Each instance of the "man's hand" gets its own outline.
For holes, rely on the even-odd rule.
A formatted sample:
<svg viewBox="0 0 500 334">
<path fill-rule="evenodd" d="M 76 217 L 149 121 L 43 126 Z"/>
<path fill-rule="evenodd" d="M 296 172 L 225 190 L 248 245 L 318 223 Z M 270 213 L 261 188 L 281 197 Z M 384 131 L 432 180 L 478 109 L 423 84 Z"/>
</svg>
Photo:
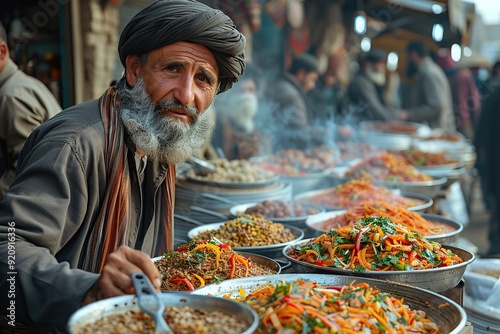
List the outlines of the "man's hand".
<svg viewBox="0 0 500 334">
<path fill-rule="evenodd" d="M 398 120 L 405 121 L 409 119 L 409 112 L 406 110 L 400 109 L 402 110 L 397 111 L 396 116 Z"/>
<path fill-rule="evenodd" d="M 156 267 L 146 253 L 136 250 L 126 246 L 120 246 L 116 251 L 112 253 L 107 257 L 100 277 L 96 283 L 90 288 L 84 297 L 82 302 L 82 306 L 98 300 L 133 293 L 133 286 L 131 276 L 134 272 L 141 272 L 147 275 L 154 287 L 159 290 L 161 286 L 161 281 L 159 273 Z"/>
</svg>

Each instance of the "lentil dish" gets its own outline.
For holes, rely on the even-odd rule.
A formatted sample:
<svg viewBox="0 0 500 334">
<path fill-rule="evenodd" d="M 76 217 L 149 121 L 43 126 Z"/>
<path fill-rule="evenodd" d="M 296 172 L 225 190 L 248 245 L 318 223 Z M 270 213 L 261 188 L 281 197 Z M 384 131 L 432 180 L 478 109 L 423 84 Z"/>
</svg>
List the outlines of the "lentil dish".
<svg viewBox="0 0 500 334">
<path fill-rule="evenodd" d="M 199 233 L 192 239 L 199 240 L 210 240 L 214 238 L 233 247 L 250 247 L 274 245 L 289 242 L 296 238 L 290 229 L 286 228 L 283 224 L 273 222 L 264 218 L 255 216 L 245 215 L 226 222 L 216 230 L 210 230 Z"/>
<path fill-rule="evenodd" d="M 275 175 L 274 173 L 254 166 L 246 160 L 237 159 L 229 161 L 224 159 L 210 161 L 217 171 L 204 175 L 196 174 L 195 170 L 191 169 L 186 173 L 187 177 L 200 181 L 227 183 L 250 183 L 271 180 Z"/>
<path fill-rule="evenodd" d="M 167 306 L 164 313 L 166 322 L 175 334 L 191 334 L 195 333 L 206 334 L 240 334 L 248 328 L 250 324 L 245 324 L 240 318 L 218 311 L 209 311 L 193 308 L 188 306 L 178 307 L 169 307 Z M 110 315 L 96 320 L 96 321 L 76 329 L 74 334 L 155 334 L 154 321 L 148 314 L 141 310 L 136 311 L 131 310 L 124 313 Z"/>
<path fill-rule="evenodd" d="M 179 246 L 176 251 L 164 254 L 161 259 L 155 262 L 155 264 L 159 271 L 162 281 L 161 289 L 171 291 L 191 291 L 209 284 L 215 283 L 229 279 L 263 275 L 276 274 L 276 271 L 272 270 L 257 263 L 252 262 L 251 258 L 247 258 L 233 251 L 231 246 L 226 244 L 219 244 L 215 242 L 206 240 L 202 241 L 192 241 L 186 244 Z"/>
<path fill-rule="evenodd" d="M 271 218 L 303 217 L 314 214 L 319 213 L 320 209 L 312 207 L 305 207 L 299 203 L 294 202 L 294 203 L 278 200 L 266 200 L 261 202 L 254 206 L 247 208 L 244 213 L 252 215 L 260 215 L 264 217 Z"/>
</svg>

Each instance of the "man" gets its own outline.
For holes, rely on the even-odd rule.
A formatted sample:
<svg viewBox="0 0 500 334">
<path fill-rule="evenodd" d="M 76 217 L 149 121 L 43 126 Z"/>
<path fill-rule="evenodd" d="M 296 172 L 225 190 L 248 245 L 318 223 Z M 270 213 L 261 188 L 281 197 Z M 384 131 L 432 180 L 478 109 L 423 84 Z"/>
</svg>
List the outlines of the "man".
<svg viewBox="0 0 500 334">
<path fill-rule="evenodd" d="M 7 42 L 7 33 L 0 22 L 0 201 L 4 196 L 15 176 L 15 171 L 19 154 L 26 140 L 34 129 L 61 110 L 58 102 L 48 88 L 39 80 L 23 73 L 11 59 Z"/>
<path fill-rule="evenodd" d="M 217 124 L 213 140 L 213 146 L 222 148 L 226 158 L 229 160 L 238 159 L 248 159 L 257 154 L 261 148 L 259 143 L 260 139 L 255 124 L 254 118 L 258 111 L 258 98 L 260 71 L 252 64 L 247 64 L 244 75 L 239 78 L 239 82 L 234 85 L 231 91 L 226 94 L 217 97 L 215 101 L 217 116 Z"/>
<path fill-rule="evenodd" d="M 416 99 L 416 106 L 405 110 L 398 110 L 397 115 L 398 120 L 426 123 L 432 128 L 439 128 L 447 132 L 455 132 L 455 122 L 453 113 L 452 100 L 450 88 L 447 78 L 443 71 L 429 56 L 427 48 L 422 42 L 416 41 L 411 41 L 407 48 L 409 66 L 408 69 L 408 75 L 415 78 L 416 85 L 415 89 Z"/>
<path fill-rule="evenodd" d="M 127 24 L 120 37 L 118 48 L 120 59 L 125 68 L 124 76 L 117 85 L 108 89 L 100 98 L 74 106 L 60 113 L 34 131 L 20 154 L 17 175 L 0 208 L 0 309 L 9 322 L 9 303 L 15 302 L 15 320 L 43 332 L 64 331 L 69 316 L 79 307 L 101 299 L 133 292 L 130 275 L 134 272 L 144 272 L 158 290 L 161 284 L 159 273 L 149 258 L 173 249 L 173 216 L 176 163 L 186 160 L 205 140 L 212 128 L 204 112 L 211 104 L 216 94 L 228 90 L 243 71 L 245 39 L 235 28 L 233 22 L 221 12 L 193 0 L 160 0 L 144 8 Z M 10 277 L 15 279 L 15 299 L 8 297 Z M 8 263 L 8 254 L 15 244 L 15 264 Z"/>
<path fill-rule="evenodd" d="M 386 106 L 384 99 L 384 94 L 386 79 L 386 60 L 387 58 L 386 53 L 378 49 L 373 49 L 368 52 L 360 56 L 360 69 L 351 82 L 347 91 L 347 97 L 355 118 L 357 121 L 374 121 L 372 120 L 385 121 L 390 120 L 394 118 L 392 114 Z"/>
<path fill-rule="evenodd" d="M 308 107 L 306 93 L 314 89 L 319 76 L 319 71 L 317 58 L 310 54 L 304 53 L 294 56 L 289 71 L 283 73 L 276 83 L 270 85 L 267 97 L 271 103 L 271 121 L 266 123 L 271 127 L 265 130 L 269 131 L 272 139 L 273 150 L 276 151 L 283 149 L 297 148 L 298 149 L 306 149 L 322 140 L 323 131 L 316 131 L 312 126 L 312 114 Z"/>
<path fill-rule="evenodd" d="M 474 138 L 474 128 L 478 121 L 481 108 L 481 101 L 479 93 L 471 71 L 467 68 L 459 68 L 456 63 L 451 57 L 451 52 L 447 49 L 442 49 L 438 51 L 437 61 L 447 76 L 451 90 L 453 103 L 453 107 L 457 130 L 463 134 L 467 138 L 471 140 Z"/>
</svg>

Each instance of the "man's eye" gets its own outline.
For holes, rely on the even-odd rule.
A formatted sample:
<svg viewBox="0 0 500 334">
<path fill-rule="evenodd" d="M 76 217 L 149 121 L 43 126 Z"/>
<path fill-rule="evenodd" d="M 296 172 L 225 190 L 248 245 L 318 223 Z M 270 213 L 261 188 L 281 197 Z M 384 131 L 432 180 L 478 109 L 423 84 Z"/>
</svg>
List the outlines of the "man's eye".
<svg viewBox="0 0 500 334">
<path fill-rule="evenodd" d="M 172 65 L 173 66 L 167 66 L 165 69 L 168 71 L 174 72 L 177 71 L 177 67 Z"/>
<path fill-rule="evenodd" d="M 199 75 L 198 78 L 198 80 L 205 82 L 210 84 L 210 79 L 205 75 Z"/>
</svg>

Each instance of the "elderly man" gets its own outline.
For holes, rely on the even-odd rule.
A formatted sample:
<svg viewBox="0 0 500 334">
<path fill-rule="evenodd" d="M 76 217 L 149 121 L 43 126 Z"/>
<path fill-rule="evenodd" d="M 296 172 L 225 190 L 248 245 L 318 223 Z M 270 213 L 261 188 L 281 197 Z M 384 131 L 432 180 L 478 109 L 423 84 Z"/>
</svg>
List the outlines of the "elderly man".
<svg viewBox="0 0 500 334">
<path fill-rule="evenodd" d="M 415 106 L 407 109 L 399 110 L 396 115 L 399 120 L 426 123 L 432 128 L 439 128 L 447 132 L 453 132 L 456 130 L 452 102 L 452 98 L 450 86 L 445 74 L 441 68 L 429 57 L 427 47 L 421 42 L 417 41 L 413 41 L 408 44 L 407 50 L 409 63 L 408 75 L 415 78 L 416 83 L 415 92 L 416 99 Z"/>
<path fill-rule="evenodd" d="M 64 331 L 69 316 L 79 307 L 97 300 L 132 293 L 131 273 L 140 271 L 147 275 L 156 288 L 160 287 L 160 275 L 150 259 L 172 249 L 175 164 L 184 160 L 203 143 L 213 126 L 204 114 L 216 95 L 229 89 L 243 71 L 245 40 L 228 17 L 219 11 L 192 0 L 160 0 L 143 9 L 127 25 L 121 35 L 118 48 L 120 58 L 126 72 L 117 86 L 109 88 L 99 99 L 86 102 L 63 111 L 41 126 L 30 136 L 19 158 L 18 174 L 5 198 L 0 204 L 0 286 L 2 319 L 12 325 L 14 320 L 43 332 Z M 15 280 L 15 298 L 8 297 L 11 279 Z M 8 308 L 13 302 L 15 306 L 14 319 Z M 8 256 L 15 247 L 15 262 Z"/>
<path fill-rule="evenodd" d="M 59 104 L 51 92 L 41 81 L 22 72 L 11 59 L 7 41 L 7 33 L 0 22 L 0 201 L 4 196 L 15 176 L 15 171 L 19 154 L 26 140 L 33 130 L 48 119 L 62 110 Z"/>
<path fill-rule="evenodd" d="M 360 121 L 375 120 L 386 121 L 395 118 L 387 107 L 384 99 L 384 95 L 386 80 L 386 63 L 387 55 L 381 50 L 373 49 L 368 52 L 360 56 L 360 69 L 351 82 L 347 91 L 347 96 L 349 100 L 349 104 L 353 110 L 355 118 Z"/>
</svg>

